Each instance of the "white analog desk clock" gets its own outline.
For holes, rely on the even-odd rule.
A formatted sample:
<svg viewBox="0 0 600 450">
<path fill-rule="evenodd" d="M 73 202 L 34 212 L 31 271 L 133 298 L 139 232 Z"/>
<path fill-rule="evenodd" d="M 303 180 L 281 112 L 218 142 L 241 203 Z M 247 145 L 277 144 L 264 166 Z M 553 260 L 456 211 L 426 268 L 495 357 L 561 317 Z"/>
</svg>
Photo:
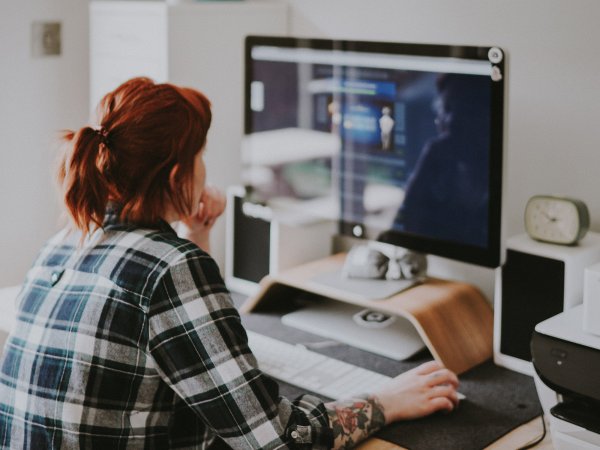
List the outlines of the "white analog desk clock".
<svg viewBox="0 0 600 450">
<path fill-rule="evenodd" d="M 541 195 L 537 195 L 530 198 L 525 209 L 525 228 L 527 232 L 533 239 L 558 244 L 573 245 L 583 238 L 588 230 L 590 221 L 588 209 L 584 202 L 575 198 Z"/>
</svg>

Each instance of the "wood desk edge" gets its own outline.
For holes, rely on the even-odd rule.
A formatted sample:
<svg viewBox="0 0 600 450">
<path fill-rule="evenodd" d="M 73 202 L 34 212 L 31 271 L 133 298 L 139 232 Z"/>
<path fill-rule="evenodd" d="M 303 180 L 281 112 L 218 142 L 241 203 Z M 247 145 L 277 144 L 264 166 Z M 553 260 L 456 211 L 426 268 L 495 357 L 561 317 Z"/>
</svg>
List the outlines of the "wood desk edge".
<svg viewBox="0 0 600 450">
<path fill-rule="evenodd" d="M 534 440 L 543 433 L 542 426 L 540 417 L 539 416 L 526 423 L 516 428 L 488 446 L 485 450 L 513 450 L 521 447 Z M 375 437 L 371 437 L 356 447 L 357 450 L 406 450 L 406 449 L 391 442 L 380 439 Z M 538 450 L 554 450 L 549 430 L 548 430 L 544 440 L 534 447 Z"/>
</svg>

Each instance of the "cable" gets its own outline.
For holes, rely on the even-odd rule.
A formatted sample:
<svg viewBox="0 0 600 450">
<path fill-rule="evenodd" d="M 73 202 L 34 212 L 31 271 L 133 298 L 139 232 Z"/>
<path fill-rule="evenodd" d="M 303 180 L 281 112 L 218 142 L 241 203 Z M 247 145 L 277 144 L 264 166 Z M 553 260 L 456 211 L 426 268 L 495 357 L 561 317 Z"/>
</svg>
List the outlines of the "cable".
<svg viewBox="0 0 600 450">
<path fill-rule="evenodd" d="M 546 426 L 544 414 L 542 413 L 541 417 L 540 415 L 542 421 L 543 431 L 541 435 L 533 441 L 531 441 L 518 449 L 519 450 L 526 450 L 531 448 L 537 445 L 538 444 L 545 438 L 547 430 L 546 431 Z"/>
</svg>

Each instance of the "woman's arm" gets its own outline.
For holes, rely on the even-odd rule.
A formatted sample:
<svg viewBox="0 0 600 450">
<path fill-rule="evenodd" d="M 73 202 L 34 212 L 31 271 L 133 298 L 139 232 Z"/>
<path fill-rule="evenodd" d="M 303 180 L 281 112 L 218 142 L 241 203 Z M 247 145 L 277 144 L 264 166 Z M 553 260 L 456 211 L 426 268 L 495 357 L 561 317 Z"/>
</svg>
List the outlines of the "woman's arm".
<svg viewBox="0 0 600 450">
<path fill-rule="evenodd" d="M 376 396 L 364 394 L 351 399 L 329 403 L 325 404 L 333 432 L 334 444 L 334 449 L 346 449 L 353 448 L 355 445 L 380 429 L 386 424 L 383 407 Z"/>
<path fill-rule="evenodd" d="M 368 394 L 343 401 L 332 402 L 325 405 L 328 413 L 334 436 L 334 449 L 347 449 L 352 448 L 358 443 L 377 431 L 385 425 L 396 421 L 414 419 L 426 416 L 437 411 L 451 411 L 459 403 L 456 391 L 458 384 L 457 376 L 434 360 L 404 373 L 394 378 L 380 391 L 372 394 Z"/>
<path fill-rule="evenodd" d="M 149 339 L 148 351 L 154 360 L 163 380 L 214 433 L 218 435 L 232 448 L 255 449 L 330 449 L 332 441 L 327 412 L 321 400 L 308 394 L 292 401 L 280 396 L 278 382 L 260 372 L 255 358 L 249 348 L 246 333 L 241 323 L 241 319 L 221 279 L 217 265 L 206 253 L 194 249 L 171 263 L 156 286 L 148 311 Z"/>
</svg>

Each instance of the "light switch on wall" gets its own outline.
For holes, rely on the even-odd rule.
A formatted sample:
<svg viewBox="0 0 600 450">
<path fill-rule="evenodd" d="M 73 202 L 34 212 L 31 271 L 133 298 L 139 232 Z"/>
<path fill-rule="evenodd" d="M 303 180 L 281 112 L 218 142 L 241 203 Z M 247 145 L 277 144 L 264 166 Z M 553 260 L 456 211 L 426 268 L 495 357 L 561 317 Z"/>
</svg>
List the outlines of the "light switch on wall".
<svg viewBox="0 0 600 450">
<path fill-rule="evenodd" d="M 60 55 L 61 53 L 61 22 L 34 21 L 32 24 L 31 33 L 31 40 L 32 44 L 31 49 L 33 57 L 38 57 Z"/>
</svg>

